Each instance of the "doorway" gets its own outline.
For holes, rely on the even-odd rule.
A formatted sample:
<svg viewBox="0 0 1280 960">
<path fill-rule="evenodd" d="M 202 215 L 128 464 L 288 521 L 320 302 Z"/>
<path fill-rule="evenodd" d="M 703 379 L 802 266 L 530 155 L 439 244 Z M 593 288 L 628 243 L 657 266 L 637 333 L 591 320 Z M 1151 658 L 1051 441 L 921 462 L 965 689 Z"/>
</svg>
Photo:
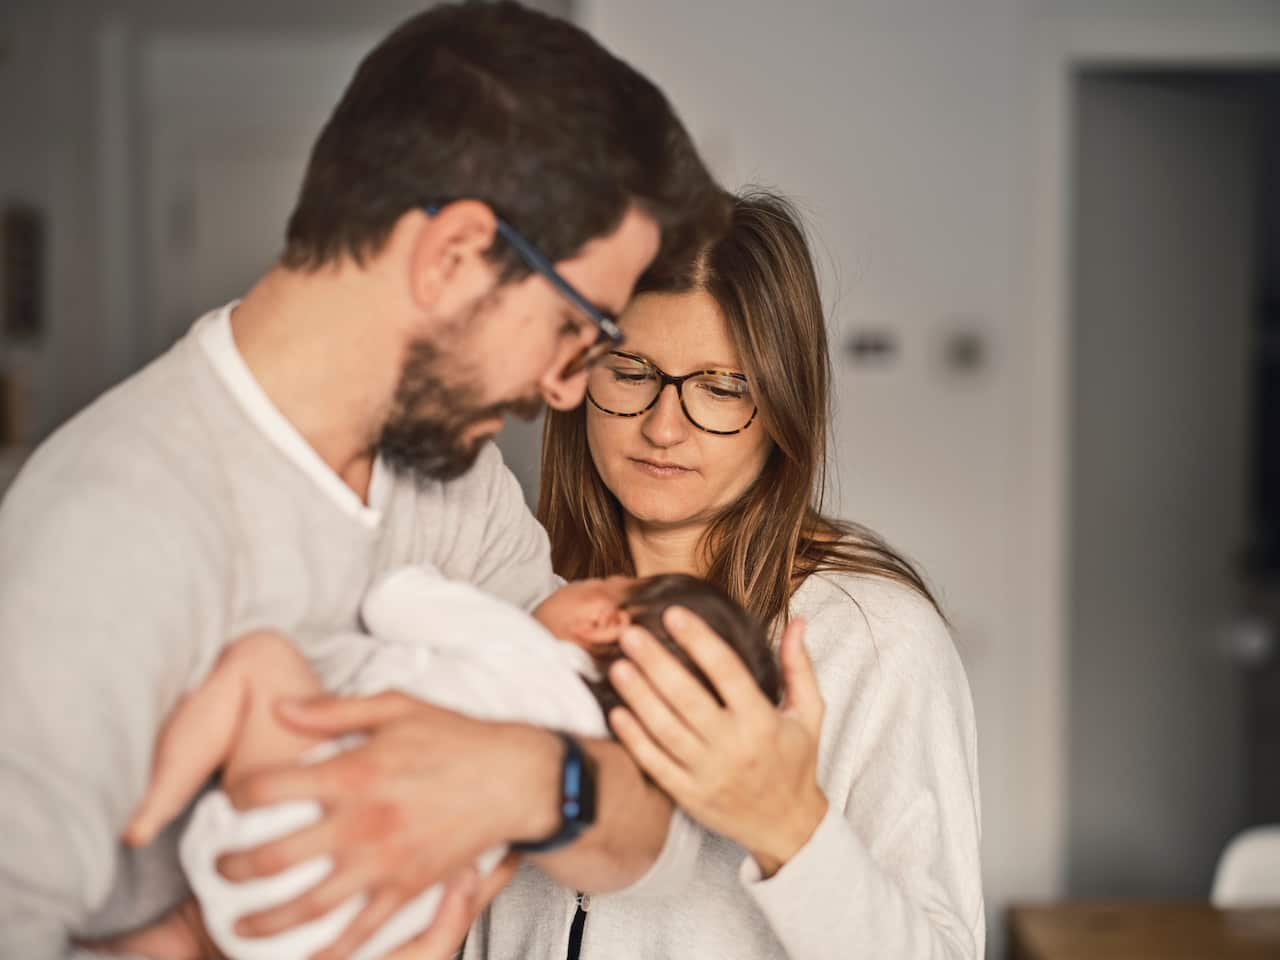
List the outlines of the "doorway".
<svg viewBox="0 0 1280 960">
<path fill-rule="evenodd" d="M 1258 722 L 1259 709 L 1280 693 L 1257 684 L 1275 658 L 1268 646 L 1278 624 L 1268 619 L 1267 514 L 1280 422 L 1266 412 L 1275 367 L 1266 350 L 1280 275 L 1280 162 L 1280 72 L 1088 68 L 1073 75 L 1073 151 L 1069 302 L 1069 558 L 1068 562 L 1066 892 L 1073 896 L 1206 897 L 1218 855 L 1232 834 L 1257 818 L 1280 816 L 1262 793 L 1261 750 L 1280 730 Z"/>
</svg>

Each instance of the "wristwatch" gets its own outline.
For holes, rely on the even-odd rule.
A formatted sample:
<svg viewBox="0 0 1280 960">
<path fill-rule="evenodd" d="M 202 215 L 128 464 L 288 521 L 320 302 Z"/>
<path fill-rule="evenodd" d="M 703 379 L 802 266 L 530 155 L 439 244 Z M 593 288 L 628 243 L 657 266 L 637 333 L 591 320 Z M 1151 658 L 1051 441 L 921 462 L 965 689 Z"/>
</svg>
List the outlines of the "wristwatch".
<svg viewBox="0 0 1280 960">
<path fill-rule="evenodd" d="M 595 822 L 596 806 L 596 776 L 595 763 L 572 736 L 562 732 L 554 731 L 564 744 L 564 756 L 561 770 L 560 813 L 560 825 L 550 836 L 538 841 L 524 841 L 511 844 L 511 849 L 524 852 L 545 852 L 562 847 L 570 843 Z"/>
</svg>

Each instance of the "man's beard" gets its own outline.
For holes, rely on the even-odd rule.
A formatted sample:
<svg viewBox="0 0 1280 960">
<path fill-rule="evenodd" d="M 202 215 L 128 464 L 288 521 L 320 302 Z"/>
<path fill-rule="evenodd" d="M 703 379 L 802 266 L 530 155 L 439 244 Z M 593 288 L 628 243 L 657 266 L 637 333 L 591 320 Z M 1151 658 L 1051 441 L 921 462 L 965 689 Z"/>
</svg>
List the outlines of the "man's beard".
<svg viewBox="0 0 1280 960">
<path fill-rule="evenodd" d="M 375 450 L 394 472 L 413 476 L 420 481 L 447 481 L 461 476 L 473 466 L 489 436 L 481 435 L 466 440 L 463 433 L 474 424 L 508 414 L 526 420 L 534 420 L 542 410 L 543 402 L 538 394 L 516 400 L 479 407 L 478 398 L 482 393 L 481 386 L 474 382 L 446 383 L 440 374 L 441 354 L 433 342 L 420 340 L 410 344 L 393 402 L 392 411 L 376 442 Z"/>
</svg>

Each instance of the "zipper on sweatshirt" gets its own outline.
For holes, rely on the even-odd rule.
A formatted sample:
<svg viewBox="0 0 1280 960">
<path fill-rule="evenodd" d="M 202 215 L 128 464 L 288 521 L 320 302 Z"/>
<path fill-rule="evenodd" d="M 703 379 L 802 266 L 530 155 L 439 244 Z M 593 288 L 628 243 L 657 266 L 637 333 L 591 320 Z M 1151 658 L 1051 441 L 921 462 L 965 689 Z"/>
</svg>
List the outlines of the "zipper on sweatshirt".
<svg viewBox="0 0 1280 960">
<path fill-rule="evenodd" d="M 570 930 L 566 960 L 579 960 L 581 951 L 581 945 L 587 912 L 590 910 L 591 898 L 589 894 L 579 892 L 575 899 L 576 907 Z"/>
</svg>

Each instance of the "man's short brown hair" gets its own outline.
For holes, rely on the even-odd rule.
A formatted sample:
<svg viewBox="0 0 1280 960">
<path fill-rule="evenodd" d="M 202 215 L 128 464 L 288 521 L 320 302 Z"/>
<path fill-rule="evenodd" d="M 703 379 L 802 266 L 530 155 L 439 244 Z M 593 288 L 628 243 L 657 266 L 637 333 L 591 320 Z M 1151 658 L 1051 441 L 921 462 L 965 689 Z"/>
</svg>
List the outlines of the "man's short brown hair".
<svg viewBox="0 0 1280 960">
<path fill-rule="evenodd" d="M 511 3 L 438 5 L 406 21 L 365 57 L 314 146 L 299 199 L 290 220 L 283 263 L 292 269 L 314 269 L 347 256 L 360 262 L 380 249 L 397 219 L 415 207 L 465 198 L 483 201 L 555 262 L 573 257 L 589 240 L 610 234 L 632 204 L 657 222 L 663 238 L 651 272 L 659 277 L 680 269 L 697 247 L 727 224 L 728 200 L 713 181 L 665 97 L 652 83 L 607 51 L 577 26 Z M 523 275 L 528 268 L 503 244 L 491 251 L 507 281 Z"/>
</svg>

